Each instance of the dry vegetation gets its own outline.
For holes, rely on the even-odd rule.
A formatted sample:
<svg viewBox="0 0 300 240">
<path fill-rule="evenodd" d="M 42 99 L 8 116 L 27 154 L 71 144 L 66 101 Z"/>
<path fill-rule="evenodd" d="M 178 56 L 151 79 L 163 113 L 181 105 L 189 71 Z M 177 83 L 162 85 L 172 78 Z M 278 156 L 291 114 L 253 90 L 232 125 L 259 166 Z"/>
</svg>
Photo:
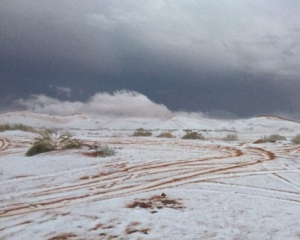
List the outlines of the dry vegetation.
<svg viewBox="0 0 300 240">
<path fill-rule="evenodd" d="M 181 138 L 184 139 L 188 139 L 199 140 L 203 140 L 205 139 L 203 135 L 202 134 L 188 129 L 189 130 L 183 130 L 187 133 Z"/>
<path fill-rule="evenodd" d="M 52 132 L 53 131 L 45 130 L 44 132 L 40 132 L 38 137 L 36 138 L 34 143 L 32 147 L 27 151 L 25 155 L 28 156 L 33 156 L 38 154 L 57 150 L 76 149 L 80 148 L 83 145 L 81 141 L 76 139 L 73 139 L 71 134 L 67 133 L 65 133 L 57 137 L 57 134 Z"/>
<path fill-rule="evenodd" d="M 35 138 L 35 140 L 32 147 L 26 152 L 25 156 L 32 156 L 43 153 L 53 151 L 59 150 L 78 149 L 85 147 L 92 151 L 87 152 L 83 154 L 87 156 L 94 157 L 103 157 L 112 156 L 116 154 L 116 150 L 106 145 L 100 146 L 95 143 L 93 144 L 85 144 L 81 141 L 75 138 L 69 133 L 63 133 L 59 135 L 52 130 L 44 130 L 43 132 L 39 132 L 39 136 Z"/>
<path fill-rule="evenodd" d="M 228 134 L 227 136 L 222 139 L 225 141 L 237 141 L 238 140 L 238 136 L 235 134 Z"/>
<path fill-rule="evenodd" d="M 175 138 L 175 136 L 170 132 L 164 132 L 162 133 L 156 137 L 160 138 Z"/>
<path fill-rule="evenodd" d="M 134 132 L 132 136 L 135 137 L 145 137 L 152 136 L 152 132 L 146 130 L 142 128 L 137 129 L 135 132 Z"/>
<path fill-rule="evenodd" d="M 300 134 L 297 134 L 296 136 L 292 138 L 292 142 L 295 144 L 300 144 Z"/>
<path fill-rule="evenodd" d="M 84 155 L 91 157 L 103 157 L 114 156 L 116 154 L 116 150 L 113 148 L 106 145 L 101 146 L 95 145 L 94 145 L 89 148 L 95 151 L 89 152 L 84 153 Z"/>
<path fill-rule="evenodd" d="M 135 208 L 139 207 L 140 208 L 158 210 L 158 209 L 167 208 L 179 209 L 183 208 L 182 205 L 182 203 L 177 199 L 172 199 L 168 198 L 165 194 L 160 195 L 162 196 L 156 195 L 155 195 L 151 197 L 148 199 L 135 199 L 135 201 L 133 203 L 129 204 L 126 205 L 127 208 Z M 158 211 L 151 211 L 151 213 L 155 213 Z"/>
<path fill-rule="evenodd" d="M 15 130 L 18 130 L 26 132 L 31 132 L 35 133 L 38 131 L 32 127 L 24 125 L 25 124 L 0 124 L 0 132 Z"/>
<path fill-rule="evenodd" d="M 283 141 L 287 140 L 286 137 L 278 134 L 273 134 L 269 136 L 264 136 L 260 139 L 264 142 L 266 142 L 275 143 L 277 141 Z"/>
</svg>

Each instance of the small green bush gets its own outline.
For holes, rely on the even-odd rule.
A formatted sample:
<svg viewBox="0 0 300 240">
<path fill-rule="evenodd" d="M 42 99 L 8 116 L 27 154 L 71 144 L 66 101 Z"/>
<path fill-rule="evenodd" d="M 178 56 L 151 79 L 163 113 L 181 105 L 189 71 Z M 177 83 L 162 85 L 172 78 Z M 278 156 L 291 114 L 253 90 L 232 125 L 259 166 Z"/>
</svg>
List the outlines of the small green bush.
<svg viewBox="0 0 300 240">
<path fill-rule="evenodd" d="M 40 132 L 38 137 L 36 138 L 33 146 L 27 151 L 26 156 L 31 156 L 42 153 L 52 151 L 58 150 L 77 149 L 83 146 L 82 142 L 76 139 L 72 139 L 72 135 L 68 133 L 66 133 L 58 137 L 57 138 L 55 133 L 54 135 L 52 130 L 45 130 L 47 131 Z"/>
<path fill-rule="evenodd" d="M 283 141 L 287 140 L 286 137 L 283 136 L 278 134 L 273 134 L 269 136 L 263 136 L 261 139 L 262 141 L 267 142 L 275 143 L 277 141 Z"/>
<path fill-rule="evenodd" d="M 93 146 L 89 146 L 91 147 L 89 148 L 94 150 L 93 152 L 89 152 L 85 154 L 86 156 L 93 157 L 107 157 L 116 155 L 116 153 L 115 149 L 107 146 L 108 145 L 101 146 L 95 145 L 91 145 Z"/>
<path fill-rule="evenodd" d="M 53 145 L 49 143 L 41 142 L 42 143 L 37 143 L 33 146 L 26 152 L 26 156 L 33 156 L 38 154 L 47 152 L 56 150 L 56 147 Z"/>
<path fill-rule="evenodd" d="M 175 136 L 170 132 L 164 132 L 162 133 L 156 137 L 160 138 L 175 138 Z"/>
<path fill-rule="evenodd" d="M 152 132 L 148 131 L 144 130 L 146 129 L 140 128 L 138 129 L 134 132 L 132 136 L 135 137 L 140 137 L 144 136 L 145 137 L 152 136 Z"/>
<path fill-rule="evenodd" d="M 72 141 L 67 143 L 63 145 L 61 149 L 63 150 L 74 149 L 78 149 L 82 147 L 83 146 L 82 142 L 74 140 Z"/>
<path fill-rule="evenodd" d="M 295 144 L 300 144 L 300 134 L 297 134 L 296 136 L 292 138 L 292 142 Z"/>
<path fill-rule="evenodd" d="M 2 132 L 12 130 L 18 130 L 26 132 L 33 132 L 33 133 L 37 132 L 33 127 L 27 126 L 23 124 L 0 124 L 0 132 Z"/>
<path fill-rule="evenodd" d="M 3 132 L 8 130 L 12 130 L 11 127 L 11 125 L 9 124 L 1 124 L 0 127 L 0 132 Z"/>
<path fill-rule="evenodd" d="M 83 145 L 84 144 L 80 141 L 76 139 L 73 139 L 71 134 L 69 133 L 64 133 L 58 138 L 59 140 L 57 148 L 64 150 L 71 149 L 78 149 L 82 147 Z"/>
<path fill-rule="evenodd" d="M 101 157 L 114 156 L 116 153 L 115 149 L 112 148 L 106 145 L 98 147 L 97 148 L 96 146 L 94 156 L 99 157 Z"/>
<path fill-rule="evenodd" d="M 235 134 L 229 134 L 224 138 L 222 139 L 225 141 L 237 141 L 238 140 L 238 136 Z"/>
<path fill-rule="evenodd" d="M 186 134 L 181 138 L 184 139 L 191 139 L 198 140 L 196 139 L 200 140 L 204 140 L 205 139 L 203 135 L 200 133 L 193 131 L 189 130 L 185 130 L 186 132 Z"/>
<path fill-rule="evenodd" d="M 286 137 L 278 134 L 273 134 L 269 136 L 269 140 L 274 141 L 283 141 L 287 140 Z"/>
</svg>

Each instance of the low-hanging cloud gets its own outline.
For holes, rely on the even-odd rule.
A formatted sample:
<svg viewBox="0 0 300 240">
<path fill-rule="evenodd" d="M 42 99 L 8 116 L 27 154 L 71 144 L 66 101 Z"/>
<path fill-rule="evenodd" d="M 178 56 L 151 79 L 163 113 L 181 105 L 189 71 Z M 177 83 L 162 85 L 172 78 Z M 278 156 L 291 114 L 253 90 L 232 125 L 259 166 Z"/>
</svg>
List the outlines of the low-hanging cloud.
<svg viewBox="0 0 300 240">
<path fill-rule="evenodd" d="M 80 113 L 90 115 L 117 117 L 170 117 L 173 113 L 164 105 L 155 103 L 143 94 L 132 91 L 123 90 L 121 91 L 117 91 L 111 94 L 106 92 L 104 93 L 97 93 L 91 97 L 87 102 L 81 102 L 77 101 L 73 102 L 69 101 L 62 101 L 42 94 L 38 95 L 33 95 L 27 99 L 20 99 L 15 102 L 19 105 L 26 108 L 27 110 L 39 113 L 51 114 L 55 115 L 64 116 Z"/>
<path fill-rule="evenodd" d="M 127 117 L 165 118 L 173 116 L 182 116 L 196 118 L 230 119 L 235 119 L 240 117 L 231 112 L 218 109 L 213 109 L 210 111 L 201 112 L 173 111 L 167 108 L 165 105 L 156 103 L 152 101 L 146 96 L 138 92 L 127 90 L 121 90 L 113 93 L 103 92 L 96 93 L 86 101 L 65 101 L 47 96 L 43 94 L 32 95 L 28 98 L 22 99 L 15 101 L 15 107 L 16 107 L 33 112 L 61 116 L 69 116 L 75 114 L 83 114 L 91 116 L 102 117 L 122 118 Z M 273 111 L 275 112 L 265 113 L 271 115 L 277 115 L 291 119 L 300 120 L 300 111 L 286 112 Z M 252 115 L 253 117 L 262 114 Z"/>
</svg>

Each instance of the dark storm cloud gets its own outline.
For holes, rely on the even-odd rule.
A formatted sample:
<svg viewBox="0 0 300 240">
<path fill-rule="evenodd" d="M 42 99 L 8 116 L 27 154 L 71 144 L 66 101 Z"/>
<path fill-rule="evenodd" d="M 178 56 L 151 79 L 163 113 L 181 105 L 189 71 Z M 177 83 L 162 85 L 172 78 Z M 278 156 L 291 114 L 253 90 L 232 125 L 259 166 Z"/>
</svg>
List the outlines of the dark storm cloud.
<svg viewBox="0 0 300 240">
<path fill-rule="evenodd" d="M 300 79 L 300 59 L 299 2 L 294 0 L 287 2 L 272 0 L 257 1 L 198 1 L 194 0 L 180 1 L 157 0 L 135 1 L 131 0 L 121 1 L 112 0 L 92 1 L 60 1 L 9 0 L 0 2 L 1 84 L 2 108 L 10 100 L 41 93 L 60 98 L 64 96 L 48 86 L 73 89 L 70 99 L 84 101 L 97 92 L 131 89 L 140 92 L 155 101 L 164 104 L 173 110 L 198 111 L 208 112 L 218 110 L 231 112 L 242 117 L 259 114 L 287 112 L 300 115 L 299 103 Z"/>
</svg>

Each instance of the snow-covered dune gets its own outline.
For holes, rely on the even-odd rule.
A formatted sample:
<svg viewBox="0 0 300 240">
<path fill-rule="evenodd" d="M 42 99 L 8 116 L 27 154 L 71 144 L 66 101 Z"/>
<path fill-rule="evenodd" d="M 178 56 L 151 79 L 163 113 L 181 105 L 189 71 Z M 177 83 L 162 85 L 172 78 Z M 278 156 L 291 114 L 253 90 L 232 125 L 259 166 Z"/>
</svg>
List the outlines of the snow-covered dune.
<svg viewBox="0 0 300 240">
<path fill-rule="evenodd" d="M 20 123 L 39 128 L 43 127 L 58 128 L 69 130 L 80 140 L 87 144 L 106 145 L 116 150 L 115 156 L 91 158 L 86 147 L 79 149 L 53 151 L 31 157 L 24 157 L 37 134 L 28 132 L 16 131 L 0 132 L 0 222 L 0 239 L 46 239 L 50 240 L 67 239 L 235 239 L 251 239 L 298 240 L 300 236 L 300 151 L 300 146 L 290 142 L 290 137 L 300 132 L 300 123 L 270 116 L 228 121 L 176 116 L 167 119 L 139 118 L 113 118 L 78 115 L 63 117 L 25 112 L 13 112 L 0 115 L 0 123 Z M 278 133 L 289 138 L 285 141 L 254 144 L 253 140 L 270 133 Z M 205 140 L 185 140 L 180 138 L 184 129 L 195 129 L 205 135 Z M 154 131 L 153 137 L 132 137 L 132 131 L 141 127 Z M 156 133 L 171 129 L 176 138 L 156 138 Z M 227 142 L 221 139 L 232 131 L 240 137 L 237 141 Z"/>
<path fill-rule="evenodd" d="M 69 116 L 57 116 L 44 114 L 36 113 L 25 111 L 17 111 L 5 113 L 0 115 L 0 124 L 8 123 L 11 124 L 16 124 L 20 123 L 26 125 L 34 127 L 45 127 L 50 128 L 54 127 L 61 128 L 84 128 L 87 126 L 93 128 L 97 125 L 94 120 L 84 115 L 80 114 Z"/>
<path fill-rule="evenodd" d="M 89 129 L 99 129 L 103 128 L 112 129 L 135 129 L 139 128 L 152 129 L 171 130 L 175 129 L 179 130 L 186 129 L 213 130 L 224 130 L 240 132 L 267 133 L 279 132 L 296 132 L 300 131 L 300 122 L 293 121 L 273 116 L 264 116 L 247 119 L 229 120 L 220 120 L 182 116 L 174 116 L 166 119 L 158 118 L 119 118 L 87 116 L 80 114 L 69 116 L 57 116 L 34 113 L 26 111 L 17 111 L 3 114 L 0 115 L 0 124 L 8 123 L 12 124 L 21 123 L 29 126 L 38 127 L 70 128 Z"/>
</svg>

